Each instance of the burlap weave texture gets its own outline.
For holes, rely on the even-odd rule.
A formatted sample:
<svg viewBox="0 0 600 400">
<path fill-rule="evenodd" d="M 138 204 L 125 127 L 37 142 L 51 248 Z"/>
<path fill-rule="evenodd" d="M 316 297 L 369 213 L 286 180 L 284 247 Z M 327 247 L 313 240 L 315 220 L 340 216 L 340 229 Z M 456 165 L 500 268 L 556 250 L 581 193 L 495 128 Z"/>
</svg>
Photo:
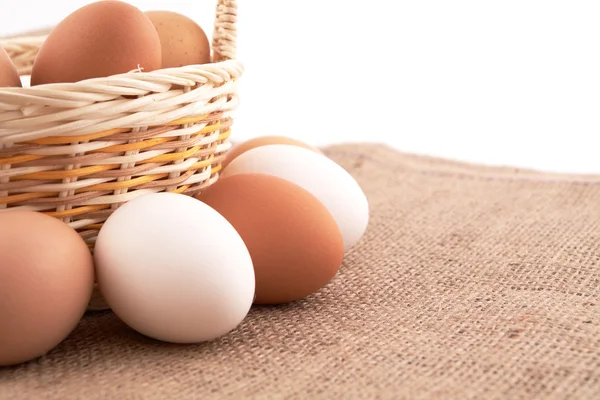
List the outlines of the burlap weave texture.
<svg viewBox="0 0 600 400">
<path fill-rule="evenodd" d="M 176 346 L 154 342 L 131 331 L 108 312 L 88 315 L 69 339 L 46 357 L 19 367 L 0 369 L 0 399 L 182 399 L 600 399 L 600 176 L 561 175 L 479 166 L 402 154 L 384 146 L 355 144 L 329 147 L 326 153 L 353 174 L 366 192 L 371 206 L 370 228 L 361 243 L 348 254 L 339 274 L 329 286 L 307 300 L 280 307 L 256 307 L 237 331 L 212 343 L 189 346 Z"/>
</svg>

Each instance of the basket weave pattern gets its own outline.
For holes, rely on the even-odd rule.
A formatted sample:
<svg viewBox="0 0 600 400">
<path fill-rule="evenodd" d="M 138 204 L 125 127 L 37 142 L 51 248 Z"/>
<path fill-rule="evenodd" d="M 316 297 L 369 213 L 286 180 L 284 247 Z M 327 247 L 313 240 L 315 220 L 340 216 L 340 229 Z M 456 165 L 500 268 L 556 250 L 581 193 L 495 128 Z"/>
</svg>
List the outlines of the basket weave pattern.
<svg viewBox="0 0 600 400">
<path fill-rule="evenodd" d="M 92 252 L 96 237 L 103 223 L 119 205 L 145 194 L 164 191 L 193 195 L 217 181 L 222 159 L 230 147 L 229 138 L 232 122 L 232 114 L 238 104 L 237 81 L 243 73 L 243 66 L 236 58 L 236 30 L 237 4 L 235 0 L 218 0 L 212 43 L 212 63 L 148 72 L 133 71 L 111 77 L 91 79 L 74 83 L 52 84 L 21 88 L 0 88 L 0 212 L 15 209 L 25 209 L 42 212 L 60 219 L 78 231 Z M 29 74 L 35 57 L 46 35 L 6 38 L 0 42 L 12 59 L 21 75 Z M 90 309 L 107 308 L 97 299 L 90 304 Z"/>
</svg>

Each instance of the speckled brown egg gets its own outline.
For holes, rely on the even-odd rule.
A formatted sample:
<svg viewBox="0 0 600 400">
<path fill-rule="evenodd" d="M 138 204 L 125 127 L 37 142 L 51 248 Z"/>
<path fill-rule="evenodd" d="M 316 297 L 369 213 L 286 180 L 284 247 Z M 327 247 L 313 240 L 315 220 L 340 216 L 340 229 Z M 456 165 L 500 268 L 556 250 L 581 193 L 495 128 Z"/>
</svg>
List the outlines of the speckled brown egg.
<svg viewBox="0 0 600 400">
<path fill-rule="evenodd" d="M 22 85 L 20 78 L 14 65 L 12 61 L 7 53 L 4 49 L 0 47 L 0 87 L 21 87 Z"/>
<path fill-rule="evenodd" d="M 323 204 L 306 190 L 290 182 L 274 176 L 259 174 L 240 174 L 219 180 L 196 197 L 212 207 L 227 219 L 239 233 L 248 248 L 254 265 L 256 284 L 254 304 L 279 304 L 299 300 L 316 292 L 329 283 L 335 276 L 342 263 L 344 248 L 342 237 L 336 222 Z"/>
<path fill-rule="evenodd" d="M 99 77 L 106 77 L 139 69 L 146 72 L 160 69 L 162 56 L 159 36 L 152 23 L 141 10 L 124 2 L 118 1 L 99 1 L 80 8 L 69 15 L 57 25 L 49 35 L 40 49 L 32 68 L 31 85 L 72 82 Z"/>
<path fill-rule="evenodd" d="M 210 43 L 204 31 L 195 21 L 184 15 L 170 11 L 148 11 L 145 13 L 152 22 L 156 28 L 160 38 L 162 49 L 162 67 L 166 68 L 179 67 L 188 65 L 205 64 L 210 62 Z"/>
<path fill-rule="evenodd" d="M 94 278 L 94 268 L 91 254 L 86 244 L 76 231 L 60 220 L 37 212 L 16 210 L 0 212 L 0 366 L 14 365 L 32 360 L 46 354 L 66 338 L 76 326 L 84 314 L 92 293 Z"/>
<path fill-rule="evenodd" d="M 242 154 L 252 149 L 263 146 L 275 144 L 290 145 L 303 148 L 322 154 L 320 150 L 310 145 L 299 140 L 284 136 L 270 135 L 268 136 L 261 136 L 250 139 L 237 144 L 228 152 L 226 157 L 222 163 L 222 167 L 225 168 L 229 163 Z"/>
</svg>

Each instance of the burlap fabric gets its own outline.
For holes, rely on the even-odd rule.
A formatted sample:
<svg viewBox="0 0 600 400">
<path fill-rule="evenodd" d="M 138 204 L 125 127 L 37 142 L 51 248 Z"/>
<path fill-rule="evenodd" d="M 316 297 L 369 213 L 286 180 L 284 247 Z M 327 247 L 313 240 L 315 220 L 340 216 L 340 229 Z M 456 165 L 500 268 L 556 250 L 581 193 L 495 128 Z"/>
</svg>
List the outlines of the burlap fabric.
<svg viewBox="0 0 600 400">
<path fill-rule="evenodd" d="M 110 313 L 90 314 L 68 340 L 46 357 L 23 366 L 0 370 L 0 399 L 8 399 L 342 399 L 600 399 L 600 177 L 570 176 L 476 166 L 402 154 L 379 145 L 344 145 L 327 148 L 328 155 L 352 172 L 366 192 L 372 209 L 371 225 L 361 244 L 348 254 L 340 273 L 329 286 L 309 299 L 288 306 L 255 308 L 237 331 L 210 344 L 178 346 L 157 343 L 132 332 Z"/>
</svg>

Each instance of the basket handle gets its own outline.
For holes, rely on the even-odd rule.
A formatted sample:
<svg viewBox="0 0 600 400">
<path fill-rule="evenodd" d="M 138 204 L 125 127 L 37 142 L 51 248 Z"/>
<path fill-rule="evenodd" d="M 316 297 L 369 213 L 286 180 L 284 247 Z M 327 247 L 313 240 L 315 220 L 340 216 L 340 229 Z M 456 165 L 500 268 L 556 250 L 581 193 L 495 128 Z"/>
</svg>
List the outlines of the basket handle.
<svg viewBox="0 0 600 400">
<path fill-rule="evenodd" d="M 213 62 L 217 62 L 227 60 L 232 60 L 236 58 L 237 32 L 237 0 L 218 0 L 216 11 L 216 17 L 214 27 L 212 43 L 213 53 Z"/>
</svg>

